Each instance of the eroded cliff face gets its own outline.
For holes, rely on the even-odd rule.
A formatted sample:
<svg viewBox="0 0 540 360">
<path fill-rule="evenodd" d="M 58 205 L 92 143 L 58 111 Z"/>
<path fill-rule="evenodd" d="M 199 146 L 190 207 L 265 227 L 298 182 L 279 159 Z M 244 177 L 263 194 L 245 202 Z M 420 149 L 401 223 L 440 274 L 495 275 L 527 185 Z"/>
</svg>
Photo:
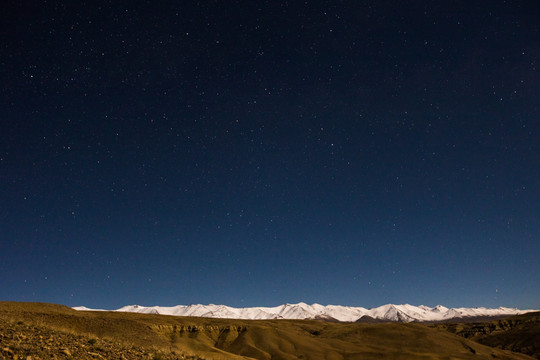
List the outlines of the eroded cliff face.
<svg viewBox="0 0 540 360">
<path fill-rule="evenodd" d="M 523 353 L 536 358 L 540 360 L 540 313 L 537 312 L 490 322 L 478 323 L 439 324 L 435 326 L 446 330 L 452 333 L 488 346 Z"/>
<path fill-rule="evenodd" d="M 205 339 L 212 342 L 215 347 L 221 348 L 233 342 L 243 333 L 248 329 L 243 325 L 193 325 L 158 325 L 151 327 L 155 332 L 168 339 L 172 342 L 182 338 L 196 338 L 201 340 Z"/>
<path fill-rule="evenodd" d="M 204 347 L 215 349 L 216 353 L 211 354 L 211 358 L 219 359 L 223 356 L 229 359 L 235 358 L 235 356 L 227 351 L 231 348 L 240 337 L 247 331 L 247 327 L 243 325 L 199 325 L 195 324 L 175 325 L 166 325 L 162 324 L 153 326 L 152 330 L 157 333 L 163 338 L 169 341 L 172 349 L 176 348 L 181 349 L 189 349 L 195 352 L 203 350 Z M 222 355 L 219 351 L 223 351 Z"/>
<path fill-rule="evenodd" d="M 190 333 L 199 332 L 210 332 L 214 333 L 217 332 L 235 332 L 240 333 L 246 330 L 246 325 L 198 325 L 192 324 L 194 325 L 157 325 L 153 327 L 156 331 L 161 332 L 165 331 L 166 332 Z"/>
<path fill-rule="evenodd" d="M 516 327 L 524 323 L 524 320 L 510 320 L 501 320 L 485 323 L 469 323 L 449 324 L 445 324 L 441 326 L 451 332 L 466 338 L 475 338 L 480 336 L 489 335 L 495 332 L 504 332 Z"/>
</svg>

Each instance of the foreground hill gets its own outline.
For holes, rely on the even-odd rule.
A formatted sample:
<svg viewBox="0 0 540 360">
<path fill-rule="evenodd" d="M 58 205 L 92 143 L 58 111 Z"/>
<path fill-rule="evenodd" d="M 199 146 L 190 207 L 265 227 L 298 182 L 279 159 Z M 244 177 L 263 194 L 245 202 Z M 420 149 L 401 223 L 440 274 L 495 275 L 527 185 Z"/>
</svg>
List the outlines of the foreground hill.
<svg viewBox="0 0 540 360">
<path fill-rule="evenodd" d="M 464 337 L 489 346 L 524 353 L 540 359 L 540 312 L 534 312 L 507 318 L 495 321 L 471 323 L 458 323 L 438 324 L 437 327 L 445 329 L 451 332 Z"/>
<path fill-rule="evenodd" d="M 344 359 L 533 359 L 529 356 L 486 346 L 439 328 L 430 327 L 424 324 L 398 323 L 368 324 L 358 323 L 334 323 L 308 320 L 238 320 L 180 317 L 136 313 L 76 311 L 61 305 L 29 303 L 0 302 L 0 359 L 147 359 L 285 359 Z"/>
</svg>

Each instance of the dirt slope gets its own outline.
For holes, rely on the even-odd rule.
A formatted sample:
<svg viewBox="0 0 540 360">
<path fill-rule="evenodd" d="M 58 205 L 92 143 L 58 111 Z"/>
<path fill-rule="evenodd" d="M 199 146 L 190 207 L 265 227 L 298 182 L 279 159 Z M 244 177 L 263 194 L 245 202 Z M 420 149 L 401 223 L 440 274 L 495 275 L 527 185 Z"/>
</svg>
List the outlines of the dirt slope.
<svg viewBox="0 0 540 360">
<path fill-rule="evenodd" d="M 527 354 L 537 359 L 540 359 L 540 312 L 536 312 L 511 317 L 495 321 L 471 323 L 441 324 L 436 326 L 442 328 L 461 336 L 492 347 L 510 350 Z"/>
<path fill-rule="evenodd" d="M 386 323 L 382 324 L 351 324 L 288 320 L 256 321 L 175 317 L 171 316 L 105 312 L 79 312 L 60 305 L 27 303 L 0 302 L 0 359 L 156 359 L 255 359 L 259 360 L 294 359 L 326 360 L 385 359 L 532 359 L 525 355 L 486 346 L 441 329 L 419 324 Z"/>
</svg>

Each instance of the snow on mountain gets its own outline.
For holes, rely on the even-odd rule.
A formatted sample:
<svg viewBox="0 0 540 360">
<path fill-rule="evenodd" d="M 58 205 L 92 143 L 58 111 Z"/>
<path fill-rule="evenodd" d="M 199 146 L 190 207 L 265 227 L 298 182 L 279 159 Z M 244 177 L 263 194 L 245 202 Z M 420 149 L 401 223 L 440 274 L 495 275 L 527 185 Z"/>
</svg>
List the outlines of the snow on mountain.
<svg viewBox="0 0 540 360">
<path fill-rule="evenodd" d="M 500 307 L 496 309 L 481 308 L 449 308 L 439 305 L 432 308 L 427 306 L 400 305 L 389 304 L 369 309 L 361 307 L 353 307 L 333 305 L 308 304 L 301 302 L 297 304 L 285 304 L 274 307 L 235 308 L 223 305 L 179 305 L 171 307 L 128 305 L 113 311 L 122 312 L 134 312 L 138 313 L 216 318 L 265 320 L 263 319 L 331 319 L 346 322 L 354 322 L 365 316 L 384 321 L 412 322 L 417 321 L 439 321 L 457 318 L 511 315 L 516 315 L 537 310 L 522 310 L 511 308 Z M 96 310 L 82 306 L 73 308 L 76 310 L 85 311 Z"/>
<path fill-rule="evenodd" d="M 84 306 L 76 306 L 78 307 L 73 307 L 74 310 L 83 311 L 106 311 L 108 310 L 100 309 L 96 309 L 88 308 Z"/>
<path fill-rule="evenodd" d="M 361 307 L 351 307 L 336 305 L 329 305 L 324 307 L 323 312 L 335 319 L 339 321 L 348 322 L 352 322 L 356 321 L 368 313 L 368 309 Z"/>
</svg>

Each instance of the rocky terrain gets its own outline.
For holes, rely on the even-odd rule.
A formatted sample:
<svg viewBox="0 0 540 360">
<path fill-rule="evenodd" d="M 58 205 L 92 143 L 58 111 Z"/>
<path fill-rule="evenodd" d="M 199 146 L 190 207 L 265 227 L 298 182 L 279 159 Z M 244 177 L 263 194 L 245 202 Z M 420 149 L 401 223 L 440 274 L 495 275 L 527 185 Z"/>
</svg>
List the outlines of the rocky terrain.
<svg viewBox="0 0 540 360">
<path fill-rule="evenodd" d="M 72 334 L 60 331 L 56 331 L 44 326 L 30 325 L 26 324 L 22 321 L 14 322 L 1 321 L 0 326 L 0 359 L 27 360 L 62 359 L 117 359 L 121 360 L 142 359 L 162 360 L 185 359 L 198 359 L 198 356 L 188 356 L 174 352 L 162 352 L 147 348 L 131 345 L 131 346 L 110 340 L 81 335 Z"/>
<path fill-rule="evenodd" d="M 20 360 L 53 359 L 114 359 L 121 360 L 142 359 L 151 360 L 168 359 L 224 360 L 228 359 L 245 360 L 291 360 L 295 359 L 316 360 L 398 359 L 534 359 L 527 355 L 485 345 L 467 338 L 462 330 L 466 329 L 467 324 L 370 323 L 339 323 L 311 320 L 234 320 L 98 311 L 77 311 L 61 305 L 28 303 L 0 302 L 0 359 Z"/>
<path fill-rule="evenodd" d="M 109 359 L 130 360 L 134 359 L 167 360 L 187 359 L 198 360 L 199 356 L 187 354 L 163 346 L 157 347 L 150 345 L 154 342 L 159 345 L 164 345 L 141 333 L 141 338 L 135 337 L 133 332 L 118 326 L 111 327 L 111 322 L 101 318 L 97 323 L 91 318 L 77 318 L 66 316 L 71 310 L 63 306 L 51 304 L 43 304 L 0 302 L 0 359 L 27 360 L 66 359 Z M 129 341 L 121 334 L 127 335 L 134 340 Z M 136 326 L 133 331 L 141 331 Z M 114 332 L 118 332 L 115 337 Z"/>
<path fill-rule="evenodd" d="M 493 347 L 509 350 L 526 354 L 540 360 L 540 312 L 535 312 L 493 321 L 470 323 L 456 323 L 440 324 L 436 326 L 442 328 L 465 338 Z"/>
</svg>

